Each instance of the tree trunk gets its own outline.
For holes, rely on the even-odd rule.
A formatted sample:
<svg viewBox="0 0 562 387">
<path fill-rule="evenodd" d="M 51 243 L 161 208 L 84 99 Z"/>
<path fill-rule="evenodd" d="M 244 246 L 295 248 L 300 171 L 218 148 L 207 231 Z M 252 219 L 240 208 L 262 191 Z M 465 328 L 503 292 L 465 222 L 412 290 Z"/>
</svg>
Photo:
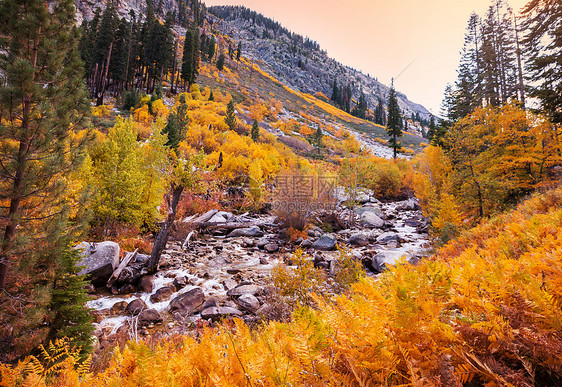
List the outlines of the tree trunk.
<svg viewBox="0 0 562 387">
<path fill-rule="evenodd" d="M 167 219 L 159 232 L 154 242 L 149 263 L 148 270 L 150 274 L 154 274 L 157 270 L 161 255 L 166 246 L 169 237 L 169 233 L 173 225 L 175 219 L 175 215 L 178 203 L 184 188 L 183 186 L 178 186 L 172 185 L 172 198 L 171 202 L 168 194 L 167 196 L 168 207 L 167 212 Z"/>
<path fill-rule="evenodd" d="M 103 100 L 106 84 L 108 74 L 108 70 L 111 56 L 113 43 L 110 43 L 107 61 L 104 72 L 103 77 L 101 81 L 101 86 L 98 92 L 97 98 L 96 105 L 99 106 L 103 105 Z"/>
</svg>

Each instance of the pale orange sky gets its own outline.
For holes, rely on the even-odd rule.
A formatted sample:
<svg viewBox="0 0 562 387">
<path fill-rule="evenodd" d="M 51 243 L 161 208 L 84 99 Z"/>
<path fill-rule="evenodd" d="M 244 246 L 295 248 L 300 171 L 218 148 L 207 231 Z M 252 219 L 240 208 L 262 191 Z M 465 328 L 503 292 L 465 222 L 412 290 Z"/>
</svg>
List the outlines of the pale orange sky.
<svg viewBox="0 0 562 387">
<path fill-rule="evenodd" d="M 324 0 L 205 0 L 206 5 L 243 5 L 274 19 L 293 31 L 317 41 L 330 56 L 345 64 L 377 78 L 388 86 L 392 77 L 396 77 L 410 62 L 415 61 L 395 82 L 396 88 L 406 94 L 410 100 L 420 103 L 434 113 L 438 114 L 446 83 L 454 83 L 467 22 L 472 10 L 482 16 L 491 3 L 490 0 Z M 508 0 L 516 12 L 529 0 Z"/>
</svg>

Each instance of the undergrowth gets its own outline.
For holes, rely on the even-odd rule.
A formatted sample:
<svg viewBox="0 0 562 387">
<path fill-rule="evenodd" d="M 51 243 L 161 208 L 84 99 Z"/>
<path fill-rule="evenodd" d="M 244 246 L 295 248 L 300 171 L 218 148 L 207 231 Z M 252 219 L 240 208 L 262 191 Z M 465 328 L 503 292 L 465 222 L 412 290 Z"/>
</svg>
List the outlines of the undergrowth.
<svg viewBox="0 0 562 387">
<path fill-rule="evenodd" d="M 0 366 L 1 385 L 83 385 L 192 386 L 355 385 L 423 385 L 554 386 L 562 383 L 562 187 L 555 191 L 533 197 L 511 213 L 497 217 L 467 232 L 437 252 L 435 256 L 416 265 L 399 264 L 374 279 L 365 276 L 353 284 L 349 292 L 331 297 L 314 296 L 316 309 L 304 306 L 295 308 L 291 322 L 283 323 L 272 321 L 253 331 L 240 320 L 214 328 L 208 328 L 198 337 L 176 337 L 162 341 L 157 345 L 130 342 L 123 350 L 117 350 L 105 372 L 80 374 L 77 366 L 59 367 L 60 372 L 47 377 L 32 357 L 14 367 Z"/>
</svg>

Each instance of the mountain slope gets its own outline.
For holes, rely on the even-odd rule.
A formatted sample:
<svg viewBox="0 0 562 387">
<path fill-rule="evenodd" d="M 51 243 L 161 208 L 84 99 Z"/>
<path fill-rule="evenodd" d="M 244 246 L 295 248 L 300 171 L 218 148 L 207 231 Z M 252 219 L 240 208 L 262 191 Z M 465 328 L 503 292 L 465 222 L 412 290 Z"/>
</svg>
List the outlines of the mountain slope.
<svg viewBox="0 0 562 387">
<path fill-rule="evenodd" d="M 351 84 L 353 99 L 358 100 L 362 88 L 366 96 L 369 108 L 374 109 L 380 97 L 385 105 L 388 98 L 389 88 L 376 80 L 329 57 L 325 51 L 321 50 L 317 43 L 291 32 L 274 21 L 246 8 L 238 6 L 218 6 L 209 8 L 209 12 L 217 17 L 213 25 L 216 29 L 242 43 L 245 55 L 259 62 L 263 68 L 285 84 L 305 93 L 313 94 L 320 92 L 329 97 L 332 93 L 334 79 L 337 78 L 339 85 Z M 428 119 L 430 114 L 426 108 L 409 100 L 403 93 L 398 92 L 399 105 L 406 117 L 419 113 L 421 117 Z"/>
</svg>

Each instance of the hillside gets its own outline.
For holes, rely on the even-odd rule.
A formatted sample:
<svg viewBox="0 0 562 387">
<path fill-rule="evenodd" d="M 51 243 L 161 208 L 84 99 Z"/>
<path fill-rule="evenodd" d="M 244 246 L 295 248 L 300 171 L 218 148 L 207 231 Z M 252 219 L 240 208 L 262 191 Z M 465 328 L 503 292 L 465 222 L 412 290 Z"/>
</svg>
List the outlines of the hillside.
<svg viewBox="0 0 562 387">
<path fill-rule="evenodd" d="M 351 108 L 356 104 L 362 90 L 366 97 L 368 109 L 373 111 L 380 102 L 385 106 L 388 99 L 389 87 L 375 79 L 349 67 L 328 56 L 316 43 L 288 30 L 272 20 L 243 7 L 211 7 L 205 13 L 206 27 L 202 28 L 202 33 L 225 36 L 223 40 L 218 39 L 218 51 L 227 52 L 227 41 L 232 42 L 235 48 L 241 42 L 245 57 L 255 63 L 262 70 L 293 90 L 312 95 L 321 93 L 329 98 L 332 94 L 334 79 L 341 86 L 349 86 L 351 91 Z M 404 116 L 409 118 L 408 130 L 417 135 L 422 135 L 422 125 L 409 119 L 414 116 L 427 125 L 430 114 L 422 105 L 409 101 L 406 95 L 397 91 L 398 101 Z M 78 24 L 85 20 L 91 20 L 96 9 L 105 9 L 105 2 L 93 0 L 76 0 Z M 124 0 L 117 3 L 117 10 L 120 17 L 130 19 L 130 12 L 134 11 L 136 15 L 143 15 L 146 11 L 146 2 L 142 0 Z M 166 0 L 158 3 L 162 20 L 169 11 L 177 15 L 178 3 L 174 0 Z M 185 30 L 179 23 L 175 28 L 178 37 L 184 36 Z"/>
<path fill-rule="evenodd" d="M 241 41 L 249 58 L 257 61 L 265 70 L 285 84 L 304 93 L 314 94 L 320 92 L 329 97 L 332 93 L 334 79 L 337 79 L 339 84 L 351 84 L 353 99 L 358 99 L 361 89 L 365 93 L 369 108 L 376 106 L 379 97 L 385 104 L 388 99 L 389 87 L 381 83 L 377 80 L 345 65 L 330 57 L 317 43 L 292 32 L 272 20 L 244 7 L 218 6 L 209 8 L 209 13 L 219 17 L 213 25 L 218 31 L 232 37 L 237 41 Z M 410 102 L 405 94 L 398 92 L 399 105 L 407 118 L 418 113 L 425 119 L 429 119 L 429 112 L 422 105 Z"/>
</svg>

